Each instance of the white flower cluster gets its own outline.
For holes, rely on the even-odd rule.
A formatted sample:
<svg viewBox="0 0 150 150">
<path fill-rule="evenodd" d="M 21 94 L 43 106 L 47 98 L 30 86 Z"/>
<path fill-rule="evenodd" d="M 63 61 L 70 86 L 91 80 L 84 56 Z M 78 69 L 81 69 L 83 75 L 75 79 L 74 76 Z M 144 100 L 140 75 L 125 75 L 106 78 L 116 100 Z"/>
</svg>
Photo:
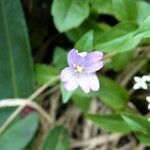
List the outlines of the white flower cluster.
<svg viewBox="0 0 150 150">
<path fill-rule="evenodd" d="M 141 77 L 135 76 L 134 79 L 135 83 L 133 87 L 134 90 L 141 89 L 148 90 L 150 85 L 150 75 L 145 75 Z M 150 96 L 148 96 L 147 95 L 146 100 L 148 103 L 148 110 L 150 110 Z M 148 121 L 150 121 L 150 118 L 148 118 Z"/>
</svg>

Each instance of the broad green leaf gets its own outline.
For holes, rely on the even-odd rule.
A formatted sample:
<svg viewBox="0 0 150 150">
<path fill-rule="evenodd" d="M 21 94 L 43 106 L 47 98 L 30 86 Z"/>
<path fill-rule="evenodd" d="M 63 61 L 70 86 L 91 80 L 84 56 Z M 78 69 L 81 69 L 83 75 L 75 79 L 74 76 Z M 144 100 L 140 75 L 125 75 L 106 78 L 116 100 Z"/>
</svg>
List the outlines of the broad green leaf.
<svg viewBox="0 0 150 150">
<path fill-rule="evenodd" d="M 70 30 L 66 32 L 66 35 L 70 41 L 75 42 L 77 42 L 82 36 L 83 35 L 87 32 L 87 29 L 83 28 L 80 26 L 80 27 Z"/>
<path fill-rule="evenodd" d="M 85 51 L 83 52 L 89 52 L 93 50 L 94 35 L 94 34 L 93 30 L 91 30 L 89 31 L 82 36 L 77 42 L 75 45 L 75 47 L 78 51 L 79 49 L 79 52 Z"/>
<path fill-rule="evenodd" d="M 137 9 L 136 0 L 112 0 L 112 6 L 113 12 L 117 19 L 121 21 L 125 21 L 129 20 L 133 21 L 136 20 L 137 16 Z"/>
<path fill-rule="evenodd" d="M 56 47 L 54 50 L 53 60 L 53 64 L 59 69 L 61 70 L 64 69 L 67 65 L 68 67 L 67 60 L 67 53 L 64 49 L 60 47 Z"/>
<path fill-rule="evenodd" d="M 69 149 L 70 145 L 69 147 L 70 144 L 68 131 L 63 127 L 61 126 L 57 126 L 59 127 L 56 127 L 48 132 L 48 134 L 45 139 L 42 145 L 42 146 L 41 150 L 69 150 L 70 148 Z"/>
<path fill-rule="evenodd" d="M 90 97 L 86 97 L 83 95 L 78 95 L 75 93 L 72 98 L 76 106 L 78 106 L 83 112 L 87 112 L 89 109 L 91 102 L 91 98 Z"/>
<path fill-rule="evenodd" d="M 138 23 L 142 23 L 146 17 L 150 16 L 150 4 L 148 2 L 139 0 L 140 1 L 132 0 L 99 0 L 90 0 L 91 5 L 92 9 L 93 10 L 100 14 L 106 14 L 113 15 L 119 20 L 123 21 L 130 20 L 134 20 L 138 22 Z"/>
<path fill-rule="evenodd" d="M 138 29 L 138 25 L 134 23 L 120 23 L 114 27 L 109 31 L 102 33 L 104 34 L 99 35 L 99 37 L 95 39 L 94 45 L 94 49 L 100 49 L 101 51 L 108 52 L 120 52 L 130 50 L 134 48 L 140 41 L 140 38 L 136 37 L 134 37 L 134 35 L 137 29 Z"/>
<path fill-rule="evenodd" d="M 7 130 L 3 132 L 0 136 L 0 149 L 3 150 L 20 150 L 24 149 L 31 140 L 33 137 L 37 129 L 38 125 L 38 117 L 37 113 L 31 113 L 31 114 L 27 116 L 23 119 L 18 121 L 17 122 L 12 124 L 11 126 L 7 128 Z"/>
<path fill-rule="evenodd" d="M 83 24 L 77 28 L 70 30 L 66 33 L 67 36 L 71 41 L 76 42 L 87 32 L 92 29 L 94 32 L 94 37 L 97 35 L 101 34 L 103 31 L 103 30 L 99 24 L 100 23 L 96 23 L 95 20 L 90 19 L 86 19 L 88 20 L 85 20 Z"/>
<path fill-rule="evenodd" d="M 143 4 L 143 3 L 147 3 L 145 2 L 133 0 L 101 0 L 90 0 L 91 6 L 93 11 L 95 11 L 100 14 L 106 14 L 115 16 L 119 21 L 125 21 L 130 20 L 132 21 L 137 19 L 139 20 L 143 19 L 141 18 L 146 15 L 148 11 L 148 7 Z M 145 12 L 142 11 L 146 8 L 147 11 Z M 142 2 L 142 7 L 141 5 Z"/>
<path fill-rule="evenodd" d="M 147 146 L 150 146 L 150 134 L 145 134 L 138 132 L 140 133 L 137 133 L 135 134 L 137 138 L 138 138 L 140 142 Z"/>
<path fill-rule="evenodd" d="M 33 69 L 31 57 L 30 46 L 27 31 L 26 25 L 23 14 L 21 6 L 19 0 L 11 1 L 13 0 L 0 0 L 0 73 L 0 99 L 11 97 L 11 98 L 16 97 L 27 97 L 33 92 L 34 88 L 33 73 Z"/>
<path fill-rule="evenodd" d="M 56 28 L 61 32 L 64 32 L 76 27 L 77 27 L 88 17 L 89 13 L 89 5 L 88 1 L 81 2 L 83 1 L 79 0 L 62 0 L 64 1 L 57 0 L 53 0 L 52 7 L 52 11 L 51 11 Z"/>
<path fill-rule="evenodd" d="M 140 27 L 134 35 L 134 37 L 136 37 L 137 39 L 137 37 L 141 39 L 144 38 L 149 38 L 150 36 L 150 16 L 146 18 L 143 23 L 142 22 Z"/>
<path fill-rule="evenodd" d="M 14 109 L 15 108 L 11 108 L 8 107 L 4 108 L 0 108 L 0 126 L 4 125 L 3 124 L 9 116 L 13 113 Z"/>
<path fill-rule="evenodd" d="M 120 71 L 124 69 L 127 64 L 129 64 L 131 59 L 132 59 L 133 55 L 133 51 L 129 51 L 125 52 L 122 52 L 117 54 L 113 57 L 111 62 L 112 68 L 112 69 L 116 71 Z"/>
<path fill-rule="evenodd" d="M 70 99 L 71 97 L 74 93 L 74 91 L 67 91 L 64 87 L 64 83 L 61 83 L 61 89 L 62 99 L 63 103 L 67 103 Z"/>
<path fill-rule="evenodd" d="M 100 86 L 99 94 L 100 100 L 101 100 L 106 104 L 111 107 L 115 110 L 120 110 L 124 109 L 129 98 L 128 99 L 128 94 L 126 90 L 117 83 L 114 81 L 110 79 L 105 77 L 101 77 L 100 80 L 101 88 Z"/>
<path fill-rule="evenodd" d="M 90 0 L 91 6 L 92 6 L 92 10 L 96 11 L 97 13 L 104 14 L 112 14 L 113 13 L 112 8 L 112 0 Z"/>
<path fill-rule="evenodd" d="M 145 133 L 150 132 L 150 123 L 146 118 L 142 117 L 127 113 L 123 113 L 125 114 L 122 114 L 122 117 L 127 124 L 132 128 L 132 130 L 136 131 L 140 131 Z"/>
<path fill-rule="evenodd" d="M 91 115 L 87 115 L 87 118 L 91 120 L 94 123 L 104 129 L 111 132 L 118 132 L 127 133 L 131 131 L 131 129 L 126 122 L 122 119 L 120 115 L 114 114 L 106 115 L 90 114 Z"/>
<path fill-rule="evenodd" d="M 144 20 L 149 16 L 150 16 L 150 3 L 149 3 L 145 1 L 138 1 L 136 2 L 137 4 L 138 11 L 137 22 L 141 24 L 141 22 L 142 24 Z"/>
<path fill-rule="evenodd" d="M 102 49 L 102 51 L 109 51 L 120 52 L 124 51 L 131 50 L 137 46 L 143 39 L 148 38 L 150 37 L 150 17 L 147 17 L 140 25 L 140 26 L 136 28 L 136 26 L 134 31 L 129 32 L 129 30 L 132 30 L 131 24 L 128 24 L 125 28 L 125 23 L 122 27 L 121 24 L 113 28 L 111 28 L 115 30 L 113 30 L 106 32 L 96 40 L 95 45 L 95 49 Z M 128 25 L 128 29 L 125 31 L 129 33 L 127 33 L 123 32 L 126 30 L 124 30 Z M 112 37 L 112 42 L 111 40 Z M 111 36 L 108 36 L 109 35 Z"/>
<path fill-rule="evenodd" d="M 51 82 L 51 84 L 52 84 L 58 81 L 59 77 L 59 71 L 55 68 L 54 67 L 43 64 L 36 64 L 35 67 L 35 76 L 37 83 L 42 84 L 46 83 L 47 82 Z"/>
</svg>

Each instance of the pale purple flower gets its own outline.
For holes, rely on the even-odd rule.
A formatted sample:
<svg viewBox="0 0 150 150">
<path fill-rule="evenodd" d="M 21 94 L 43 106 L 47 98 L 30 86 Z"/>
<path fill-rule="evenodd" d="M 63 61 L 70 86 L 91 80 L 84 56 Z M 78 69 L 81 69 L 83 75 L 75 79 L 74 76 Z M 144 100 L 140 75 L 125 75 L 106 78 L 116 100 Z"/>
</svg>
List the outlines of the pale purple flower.
<svg viewBox="0 0 150 150">
<path fill-rule="evenodd" d="M 95 72 L 102 68 L 103 67 L 103 63 L 102 59 L 103 57 L 103 53 L 98 51 L 96 51 L 89 53 L 86 52 L 78 53 L 78 51 L 74 49 L 72 49 L 68 54 L 68 61 L 69 67 L 67 67 L 63 70 L 62 71 L 60 77 L 64 84 L 65 89 L 69 91 L 73 91 L 74 90 L 79 86 L 82 88 L 85 93 L 89 93 L 91 89 L 93 91 L 98 91 L 99 89 L 99 82 L 98 77 L 97 77 Z"/>
</svg>

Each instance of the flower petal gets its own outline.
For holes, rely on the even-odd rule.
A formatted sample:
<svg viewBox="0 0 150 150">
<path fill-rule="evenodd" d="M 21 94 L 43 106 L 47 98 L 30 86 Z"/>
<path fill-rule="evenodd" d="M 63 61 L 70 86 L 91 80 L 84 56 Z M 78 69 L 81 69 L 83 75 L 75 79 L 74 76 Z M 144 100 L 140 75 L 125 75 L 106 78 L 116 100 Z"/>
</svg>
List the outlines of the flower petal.
<svg viewBox="0 0 150 150">
<path fill-rule="evenodd" d="M 86 72 L 89 73 L 93 73 L 99 70 L 103 67 L 103 62 L 102 61 L 98 61 L 100 62 L 96 62 L 91 64 L 86 64 Z"/>
<path fill-rule="evenodd" d="M 68 54 L 68 59 L 67 57 L 69 66 L 73 66 L 74 64 L 78 64 L 78 60 L 80 59 L 78 53 L 75 49 L 72 49 Z"/>
<path fill-rule="evenodd" d="M 148 88 L 147 84 L 144 82 L 141 83 L 141 88 L 145 90 L 149 89 Z"/>
<path fill-rule="evenodd" d="M 150 96 L 147 96 L 146 99 L 146 101 L 150 103 Z"/>
<path fill-rule="evenodd" d="M 140 84 L 139 83 L 135 83 L 137 84 L 134 84 L 133 89 L 136 90 L 141 88 Z"/>
<path fill-rule="evenodd" d="M 137 76 L 134 77 L 135 82 L 141 82 L 142 78 L 141 78 Z"/>
<path fill-rule="evenodd" d="M 66 67 L 66 68 L 62 70 L 60 77 L 61 80 L 65 82 L 66 81 L 70 79 L 74 74 L 74 72 L 72 68 L 73 67 Z"/>
<path fill-rule="evenodd" d="M 148 82 L 150 82 L 150 75 L 145 75 L 142 77 L 143 81 Z"/>
<path fill-rule="evenodd" d="M 98 51 L 93 51 L 95 52 L 92 52 L 86 55 L 86 59 L 88 64 L 90 64 L 100 61 L 103 57 L 103 53 Z"/>
<path fill-rule="evenodd" d="M 91 74 L 87 75 L 89 76 L 89 83 L 91 90 L 96 91 L 98 91 L 100 86 L 98 78 L 96 75 L 97 74 Z"/>
<path fill-rule="evenodd" d="M 80 74 L 76 75 L 76 80 L 78 84 L 83 90 L 85 93 L 89 93 L 90 91 L 89 79 L 87 74 Z"/>
<path fill-rule="evenodd" d="M 71 91 L 75 90 L 78 86 L 77 82 L 75 80 L 73 76 L 72 78 L 71 78 L 66 82 L 64 83 L 64 87 L 67 91 Z"/>
<path fill-rule="evenodd" d="M 87 73 L 90 73 L 95 72 L 99 70 L 103 67 L 103 61 L 101 60 L 103 57 L 103 53 L 98 51 L 94 51 L 96 52 L 92 52 L 86 55 L 86 69 Z"/>
</svg>

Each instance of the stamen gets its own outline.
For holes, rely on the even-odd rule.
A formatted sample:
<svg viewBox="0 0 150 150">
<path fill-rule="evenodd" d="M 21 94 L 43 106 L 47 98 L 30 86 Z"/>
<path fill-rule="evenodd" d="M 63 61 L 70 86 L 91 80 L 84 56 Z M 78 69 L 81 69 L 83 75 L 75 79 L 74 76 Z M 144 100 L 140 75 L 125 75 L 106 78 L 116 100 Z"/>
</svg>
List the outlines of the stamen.
<svg viewBox="0 0 150 150">
<path fill-rule="evenodd" d="M 76 72 L 80 73 L 83 72 L 84 69 L 83 66 L 78 65 L 74 65 L 75 71 Z"/>
</svg>

